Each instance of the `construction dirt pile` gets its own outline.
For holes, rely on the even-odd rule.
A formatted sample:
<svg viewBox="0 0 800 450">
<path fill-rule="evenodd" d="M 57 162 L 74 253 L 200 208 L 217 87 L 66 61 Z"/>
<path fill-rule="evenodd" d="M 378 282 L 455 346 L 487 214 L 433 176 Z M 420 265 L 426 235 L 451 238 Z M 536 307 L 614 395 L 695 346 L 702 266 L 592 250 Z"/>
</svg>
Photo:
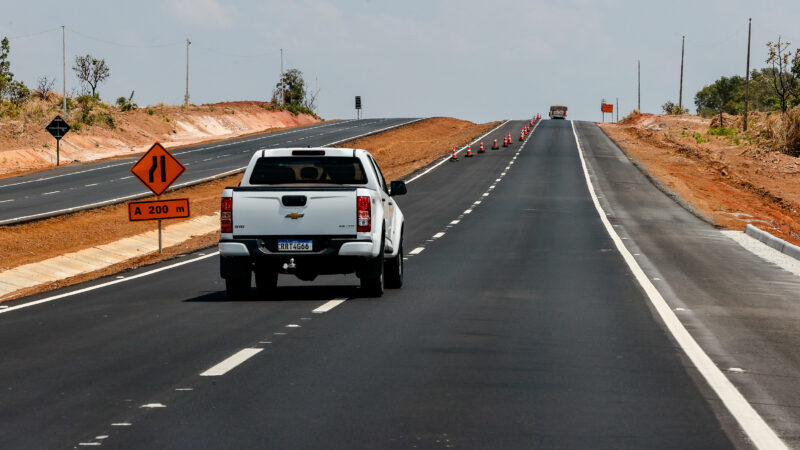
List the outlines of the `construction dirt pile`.
<svg viewBox="0 0 800 450">
<path fill-rule="evenodd" d="M 21 265 L 40 261 L 83 249 L 112 242 L 155 229 L 157 225 L 154 221 L 142 222 L 128 222 L 127 204 L 125 203 L 18 225 L 0 226 L 0 272 Z M 344 147 L 365 148 L 376 157 L 387 180 L 401 179 L 415 170 L 446 155 L 450 147 L 462 145 L 488 131 L 500 122 L 478 124 L 450 118 L 432 118 L 343 144 Z M 215 244 L 219 238 L 219 232 L 196 237 L 173 248 L 166 249 L 163 255 L 152 253 L 102 271 L 85 274 L 47 286 L 15 293 L 0 301 L 85 281 L 173 257 Z M 189 198 L 193 217 L 218 213 L 223 187 L 238 185 L 242 174 L 229 177 L 165 193 L 161 199 Z M 175 224 L 181 220 L 168 221 Z M 87 229 L 95 230 L 86 234 Z"/>
<path fill-rule="evenodd" d="M 70 111 L 65 119 L 69 123 L 77 126 L 62 139 L 60 145 L 60 160 L 62 164 L 91 161 L 144 152 L 156 141 L 169 148 L 241 136 L 270 130 L 316 123 L 320 119 L 304 114 L 295 115 L 288 111 L 269 110 L 269 103 L 247 101 L 243 102 L 230 102 L 188 107 L 160 105 L 138 108 L 127 111 L 101 103 L 93 106 L 91 125 L 80 122 L 81 109 L 77 108 Z M 48 168 L 55 165 L 56 153 L 56 140 L 44 129 L 57 114 L 61 114 L 59 100 L 52 101 L 30 101 L 16 118 L 0 117 L 0 176 Z"/>
<path fill-rule="evenodd" d="M 741 132 L 741 117 L 737 122 L 733 116 L 723 116 L 723 127 L 718 127 L 720 118 L 706 119 L 691 115 L 663 115 L 641 114 L 627 118 L 619 124 L 598 124 L 630 156 L 641 164 L 656 178 L 720 227 L 741 230 L 749 223 L 790 242 L 800 245 L 800 159 L 781 152 L 765 130 L 772 120 L 762 113 L 749 116 L 748 133 Z"/>
</svg>

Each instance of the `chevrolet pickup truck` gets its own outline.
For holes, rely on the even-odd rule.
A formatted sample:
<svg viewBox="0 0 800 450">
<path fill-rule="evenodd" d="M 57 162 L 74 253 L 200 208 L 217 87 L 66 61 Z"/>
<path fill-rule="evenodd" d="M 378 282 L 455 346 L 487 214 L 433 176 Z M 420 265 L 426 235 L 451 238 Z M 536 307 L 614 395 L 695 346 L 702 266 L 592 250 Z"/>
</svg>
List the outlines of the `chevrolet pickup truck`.
<svg viewBox="0 0 800 450">
<path fill-rule="evenodd" d="M 253 277 L 260 297 L 269 298 L 274 294 L 279 274 L 292 274 L 302 280 L 311 281 L 321 274 L 356 274 L 360 280 L 361 291 L 367 297 L 380 297 L 386 288 L 400 288 L 403 280 L 403 244 L 404 216 L 394 197 L 408 192 L 404 181 L 392 181 L 388 187 L 374 158 L 366 150 L 335 148 L 284 148 L 257 151 L 250 160 L 239 186 L 224 188 L 221 200 L 220 274 L 224 280 L 229 298 L 243 298 L 249 296 Z"/>
</svg>

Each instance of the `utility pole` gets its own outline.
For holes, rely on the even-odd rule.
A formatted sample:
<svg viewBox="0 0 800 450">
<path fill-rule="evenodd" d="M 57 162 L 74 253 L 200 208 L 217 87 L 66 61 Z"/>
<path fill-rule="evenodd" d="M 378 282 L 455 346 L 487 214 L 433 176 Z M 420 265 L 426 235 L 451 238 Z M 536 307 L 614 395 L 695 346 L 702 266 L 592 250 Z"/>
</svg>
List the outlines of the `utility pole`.
<svg viewBox="0 0 800 450">
<path fill-rule="evenodd" d="M 65 44 L 65 27 L 66 26 L 62 25 L 62 81 L 63 93 L 62 106 L 64 118 L 66 119 L 66 100 L 67 96 L 66 89 L 66 67 Z"/>
<path fill-rule="evenodd" d="M 682 36 L 682 46 L 681 63 L 680 78 L 679 101 L 679 109 L 681 112 L 683 111 L 682 106 L 682 89 L 683 85 L 684 63 L 684 52 L 685 36 Z"/>
<path fill-rule="evenodd" d="M 751 17 L 748 20 L 748 34 L 747 57 L 746 67 L 745 88 L 744 114 L 743 121 L 743 131 L 747 131 L 748 121 L 748 107 L 749 95 L 750 61 L 750 54 L 751 32 Z"/>
<path fill-rule="evenodd" d="M 637 104 L 638 110 L 641 114 L 641 81 L 640 60 L 637 60 L 637 84 L 638 88 L 637 99 L 638 97 Z"/>
<path fill-rule="evenodd" d="M 283 82 L 283 50 L 281 47 L 280 52 L 281 74 L 280 76 L 281 94 L 280 104 L 283 105 L 284 103 L 285 98 Z"/>
<path fill-rule="evenodd" d="M 187 37 L 186 42 L 186 87 L 184 101 L 184 106 L 188 108 L 189 102 L 189 47 L 191 43 Z"/>
</svg>

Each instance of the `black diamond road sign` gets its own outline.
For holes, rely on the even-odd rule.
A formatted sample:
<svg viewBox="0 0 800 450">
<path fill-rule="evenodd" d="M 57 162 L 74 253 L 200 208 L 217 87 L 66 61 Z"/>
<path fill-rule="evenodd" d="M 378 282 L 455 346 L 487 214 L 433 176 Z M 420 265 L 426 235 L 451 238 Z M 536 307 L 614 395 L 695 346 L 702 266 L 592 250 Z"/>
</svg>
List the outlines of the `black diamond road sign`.
<svg viewBox="0 0 800 450">
<path fill-rule="evenodd" d="M 70 126 L 62 119 L 59 114 L 45 129 L 50 132 L 53 137 L 59 140 L 70 130 Z"/>
</svg>

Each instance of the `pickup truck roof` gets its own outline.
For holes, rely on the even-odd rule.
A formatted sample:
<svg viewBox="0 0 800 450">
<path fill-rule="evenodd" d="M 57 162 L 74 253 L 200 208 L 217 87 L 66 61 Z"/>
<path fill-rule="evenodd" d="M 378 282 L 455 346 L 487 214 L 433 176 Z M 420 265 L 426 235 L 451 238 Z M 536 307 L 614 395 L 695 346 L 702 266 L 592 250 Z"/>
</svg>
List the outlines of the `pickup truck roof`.
<svg viewBox="0 0 800 450">
<path fill-rule="evenodd" d="M 341 148 L 315 147 L 297 147 L 293 148 L 263 149 L 253 157 L 290 156 L 305 156 L 309 155 L 350 157 L 361 156 L 359 155 L 367 152 L 361 149 Z"/>
</svg>

